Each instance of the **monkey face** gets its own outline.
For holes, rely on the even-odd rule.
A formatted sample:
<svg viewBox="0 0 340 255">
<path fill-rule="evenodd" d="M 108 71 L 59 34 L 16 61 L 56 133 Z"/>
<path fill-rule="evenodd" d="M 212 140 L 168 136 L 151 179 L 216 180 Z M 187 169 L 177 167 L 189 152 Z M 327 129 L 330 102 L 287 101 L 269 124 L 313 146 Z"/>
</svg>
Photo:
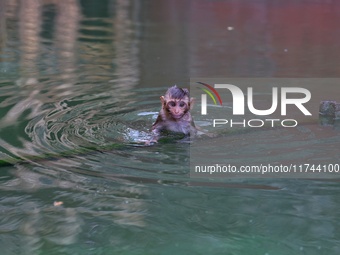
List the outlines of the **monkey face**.
<svg viewBox="0 0 340 255">
<path fill-rule="evenodd" d="M 169 114 L 175 119 L 180 119 L 188 110 L 189 109 L 188 106 L 186 102 L 181 100 L 171 100 L 166 103 L 166 109 Z"/>
</svg>

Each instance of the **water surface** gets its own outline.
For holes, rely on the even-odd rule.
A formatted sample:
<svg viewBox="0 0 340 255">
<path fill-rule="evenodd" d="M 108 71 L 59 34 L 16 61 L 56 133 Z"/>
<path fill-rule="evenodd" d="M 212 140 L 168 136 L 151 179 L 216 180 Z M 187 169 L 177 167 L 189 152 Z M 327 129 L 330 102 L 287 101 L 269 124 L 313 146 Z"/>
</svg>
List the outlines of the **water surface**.
<svg viewBox="0 0 340 255">
<path fill-rule="evenodd" d="M 188 87 L 190 77 L 304 77 L 311 78 L 338 77 L 340 35 L 336 32 L 340 17 L 340 7 L 336 1 L 209 1 L 205 0 L 189 1 L 74 1 L 0 0 L 0 212 L 0 240 L 1 254 L 262 254 L 340 254 L 339 201 L 340 189 L 337 181 L 292 179 L 234 179 L 219 181 L 189 178 L 189 144 L 173 141 L 145 147 L 141 142 L 150 136 L 149 130 L 160 107 L 159 97 L 171 84 Z M 253 157 L 262 160 L 274 161 L 279 158 L 288 161 L 297 158 L 308 161 L 318 156 L 338 160 L 339 131 L 332 126 L 320 126 L 316 117 L 313 123 L 309 123 L 289 134 L 280 129 L 274 130 L 231 134 L 228 147 L 231 158 Z M 332 100 L 339 100 L 334 89 L 328 93 Z M 55 201 L 64 203 L 54 207 Z M 326 90 L 320 86 L 320 93 Z"/>
</svg>

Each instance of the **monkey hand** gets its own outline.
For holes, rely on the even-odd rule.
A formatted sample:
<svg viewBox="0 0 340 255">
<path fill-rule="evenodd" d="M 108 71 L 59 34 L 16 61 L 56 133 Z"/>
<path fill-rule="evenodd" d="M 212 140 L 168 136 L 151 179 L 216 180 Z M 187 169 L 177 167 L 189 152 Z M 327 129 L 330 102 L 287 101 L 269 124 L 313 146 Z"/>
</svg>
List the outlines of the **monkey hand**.
<svg viewBox="0 0 340 255">
<path fill-rule="evenodd" d="M 145 141 L 144 145 L 149 146 L 154 145 L 152 144 L 158 143 L 157 139 L 152 138 L 152 139 Z"/>
</svg>

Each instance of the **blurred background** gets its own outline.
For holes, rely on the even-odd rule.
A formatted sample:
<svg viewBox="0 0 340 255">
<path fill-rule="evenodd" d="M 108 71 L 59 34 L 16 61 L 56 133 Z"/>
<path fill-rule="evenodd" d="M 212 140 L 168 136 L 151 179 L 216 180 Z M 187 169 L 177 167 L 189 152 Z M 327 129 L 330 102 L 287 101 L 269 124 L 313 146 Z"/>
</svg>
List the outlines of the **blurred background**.
<svg viewBox="0 0 340 255">
<path fill-rule="evenodd" d="M 340 33 L 338 27 L 340 20 L 340 2 L 335 0 L 62 0 L 0 0 L 0 212 L 0 254 L 239 254 L 328 254 L 340 254 L 339 198 L 340 192 L 337 180 L 267 179 L 236 179 L 219 181 L 189 179 L 189 145 L 184 143 L 167 143 L 145 147 L 139 143 L 150 137 L 149 130 L 160 108 L 159 98 L 170 85 L 189 87 L 190 77 L 251 77 L 338 78 L 340 71 Z M 226 148 L 239 163 L 247 156 L 271 161 L 297 159 L 304 163 L 312 159 L 340 162 L 338 153 L 339 133 L 333 126 L 321 127 L 316 121 L 291 132 L 274 130 L 232 135 Z M 327 100 L 339 100 L 334 86 Z M 325 86 L 315 86 L 313 94 L 325 93 Z"/>
</svg>

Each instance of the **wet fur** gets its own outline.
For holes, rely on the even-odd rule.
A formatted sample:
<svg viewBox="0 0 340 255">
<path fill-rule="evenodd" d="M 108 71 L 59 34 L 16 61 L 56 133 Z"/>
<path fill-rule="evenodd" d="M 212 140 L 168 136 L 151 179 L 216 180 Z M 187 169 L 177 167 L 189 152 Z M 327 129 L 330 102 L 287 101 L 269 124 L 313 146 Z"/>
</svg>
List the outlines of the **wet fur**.
<svg viewBox="0 0 340 255">
<path fill-rule="evenodd" d="M 196 133 L 196 128 L 194 122 L 190 113 L 190 108 L 192 107 L 193 101 L 189 96 L 189 91 L 186 89 L 179 88 L 175 85 L 167 90 L 164 96 L 160 96 L 162 107 L 156 120 L 152 127 L 153 137 L 153 142 L 157 141 L 163 131 L 167 131 L 181 133 L 188 136 Z M 181 101 L 185 102 L 187 106 L 183 113 L 183 115 L 179 118 L 174 118 L 171 112 L 167 106 L 167 104 L 170 100 L 177 102 Z"/>
</svg>

